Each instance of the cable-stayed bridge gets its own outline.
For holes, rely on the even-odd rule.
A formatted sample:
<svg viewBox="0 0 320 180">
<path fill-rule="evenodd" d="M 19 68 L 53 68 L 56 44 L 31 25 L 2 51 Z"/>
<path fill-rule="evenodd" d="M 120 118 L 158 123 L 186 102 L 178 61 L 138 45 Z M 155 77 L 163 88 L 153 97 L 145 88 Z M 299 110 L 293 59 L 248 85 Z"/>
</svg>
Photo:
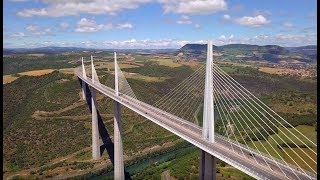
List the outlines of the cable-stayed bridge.
<svg viewBox="0 0 320 180">
<path fill-rule="evenodd" d="M 115 101 L 114 116 L 114 169 L 115 179 L 124 179 L 125 175 L 121 134 L 122 130 L 120 111 L 120 104 L 139 114 L 203 150 L 200 165 L 200 179 L 215 179 L 215 158 L 218 158 L 253 177 L 259 179 L 317 179 L 316 161 L 317 151 L 316 153 L 317 144 L 304 135 L 245 88 L 213 62 L 212 47 L 213 42 L 209 41 L 207 51 L 207 62 L 154 104 L 149 104 L 138 100 L 126 79 L 124 72 L 119 68 L 115 52 L 114 75 L 115 79 L 113 88 L 100 83 L 98 76 L 91 56 L 91 78 L 88 78 L 82 58 L 82 67 L 76 69 L 75 73 L 80 81 L 84 97 L 87 101 L 92 113 L 92 149 L 93 159 L 98 159 L 100 155 L 99 135 L 103 136 L 98 121 L 99 113 L 96 102 L 95 95 L 97 91 L 109 97 Z M 203 111 L 201 120 L 199 118 L 199 111 Z M 202 127 L 198 125 L 202 123 Z"/>
</svg>

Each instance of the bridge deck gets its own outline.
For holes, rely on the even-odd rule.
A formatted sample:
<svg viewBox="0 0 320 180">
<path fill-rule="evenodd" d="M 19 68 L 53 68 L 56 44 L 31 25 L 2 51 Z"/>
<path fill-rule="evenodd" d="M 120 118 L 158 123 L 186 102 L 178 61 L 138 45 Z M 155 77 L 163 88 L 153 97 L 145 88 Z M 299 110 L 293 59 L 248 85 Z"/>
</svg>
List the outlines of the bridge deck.
<svg viewBox="0 0 320 180">
<path fill-rule="evenodd" d="M 215 143 L 212 143 L 202 138 L 202 131 L 201 127 L 161 110 L 157 108 L 126 95 L 122 94 L 119 96 L 115 96 L 115 90 L 97 82 L 93 83 L 89 77 L 84 78 L 81 71 L 78 69 L 74 72 L 79 78 L 90 86 L 107 96 L 120 103 L 130 109 L 150 120 L 196 146 L 205 151 L 229 164 L 253 177 L 260 179 L 316 179 L 316 176 L 304 173 L 290 166 L 287 166 L 279 161 L 275 161 L 271 158 L 254 154 L 255 158 L 252 157 L 252 150 L 244 146 L 239 145 L 217 134 L 215 136 Z"/>
</svg>

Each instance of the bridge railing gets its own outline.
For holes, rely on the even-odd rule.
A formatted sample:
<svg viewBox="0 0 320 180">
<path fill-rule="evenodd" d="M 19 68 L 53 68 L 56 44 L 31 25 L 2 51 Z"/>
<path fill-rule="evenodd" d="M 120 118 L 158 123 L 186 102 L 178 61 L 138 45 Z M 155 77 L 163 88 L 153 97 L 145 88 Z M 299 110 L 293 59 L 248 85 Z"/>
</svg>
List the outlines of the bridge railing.
<svg viewBox="0 0 320 180">
<path fill-rule="evenodd" d="M 215 135 L 226 141 L 230 142 L 234 145 L 247 150 L 255 153 L 259 156 L 266 159 L 269 159 L 269 161 L 272 161 L 277 163 L 282 166 L 285 166 L 285 162 L 278 159 L 274 159 L 270 158 L 270 156 L 264 153 L 251 148 L 239 143 L 237 143 L 232 140 L 220 135 L 220 134 L 215 133 Z M 121 96 L 125 96 L 126 98 L 132 100 L 130 101 L 138 104 L 142 104 L 151 108 L 148 110 L 153 110 L 154 112 L 159 111 L 157 112 L 163 113 L 168 116 L 172 118 L 179 119 L 179 120 L 184 122 L 185 123 L 193 126 L 201 131 L 202 130 L 201 127 L 195 124 L 185 120 L 181 118 L 174 115 L 168 113 L 160 109 L 143 102 L 133 98 L 130 96 L 124 94 Z M 288 166 L 289 166 L 296 172 L 298 167 L 288 164 Z M 313 176 L 312 172 L 307 175 Z M 302 173 L 304 173 L 305 172 L 299 171 Z"/>
<path fill-rule="evenodd" d="M 305 170 L 300 170 L 302 169 L 298 167 L 285 162 L 285 161 L 278 159 L 270 157 L 270 155 L 268 155 L 262 152 L 252 148 L 239 143 L 234 142 L 234 141 L 223 136 L 219 134 L 215 133 L 215 135 L 225 140 L 230 142 L 234 145 L 247 150 L 253 152 L 257 155 L 270 161 L 272 161 L 278 164 L 278 165 L 286 167 L 286 166 L 291 168 L 292 170 L 292 171 L 301 173 L 309 175 L 310 177 L 314 177 L 314 174 Z M 201 127 L 195 124 L 176 116 L 168 113 L 160 109 L 143 102 L 133 98 L 131 96 L 125 95 L 123 96 L 125 96 L 133 101 L 138 102 L 136 103 L 142 104 L 151 108 L 155 111 L 158 111 L 165 114 L 170 117 L 177 119 L 184 122 L 185 123 L 191 125 L 200 130 L 202 130 Z"/>
<path fill-rule="evenodd" d="M 266 177 L 258 173 L 255 171 L 254 171 L 238 162 L 216 151 L 215 152 L 214 151 L 215 155 L 215 156 L 233 166 L 241 167 L 242 171 L 243 171 L 252 176 L 258 178 L 263 179 L 261 178 Z M 210 149 L 211 148 L 205 145 L 206 148 Z"/>
<path fill-rule="evenodd" d="M 234 161 L 230 158 L 226 156 L 224 156 L 224 157 L 235 164 L 236 164 L 244 169 L 246 169 L 247 172 L 249 172 L 254 175 L 258 177 L 261 177 L 261 175 L 255 171 L 253 171 L 245 166 L 244 166 L 241 164 L 235 161 Z"/>
<path fill-rule="evenodd" d="M 173 118 L 178 119 L 184 122 L 202 130 L 200 126 L 173 115 L 166 112 L 151 105 L 145 103 L 139 100 L 125 94 L 120 95 L 123 96 L 124 96 L 132 102 L 139 104 L 141 104 L 141 103 L 147 106 L 152 108 L 154 110 L 164 113 L 169 116 Z M 232 140 L 220 135 L 220 134 L 215 133 L 215 135 L 227 141 L 232 143 L 237 146 L 248 150 L 254 152 L 258 154 L 256 155 L 262 154 L 259 156 L 263 155 L 264 157 L 261 158 L 266 158 L 272 161 L 274 161 L 278 162 L 281 166 L 285 166 L 283 163 L 285 162 L 278 159 L 271 159 L 268 155 L 264 153 L 251 148 L 239 143 L 233 142 Z M 244 168 L 249 172 L 258 176 L 259 177 L 261 177 L 261 175 L 260 175 L 254 171 L 253 171 L 237 162 L 231 159 L 226 156 L 221 155 L 230 161 Z M 107 86 L 102 84 L 99 81 L 99 85 L 101 88 L 105 88 L 112 92 L 116 91 L 115 90 Z M 299 169 L 298 168 L 299 173 L 308 174 L 310 177 L 314 177 L 314 174 L 310 172 L 306 171 L 302 171 Z M 288 164 L 287 166 L 294 169 L 296 173 L 298 167 L 294 166 L 295 165 Z M 79 73 L 79 69 L 76 69 L 75 71 L 77 76 L 82 76 L 82 72 L 80 71 Z M 87 78 L 88 81 L 92 81 L 93 80 L 88 77 Z M 94 82 L 98 83 L 97 81 Z"/>
</svg>

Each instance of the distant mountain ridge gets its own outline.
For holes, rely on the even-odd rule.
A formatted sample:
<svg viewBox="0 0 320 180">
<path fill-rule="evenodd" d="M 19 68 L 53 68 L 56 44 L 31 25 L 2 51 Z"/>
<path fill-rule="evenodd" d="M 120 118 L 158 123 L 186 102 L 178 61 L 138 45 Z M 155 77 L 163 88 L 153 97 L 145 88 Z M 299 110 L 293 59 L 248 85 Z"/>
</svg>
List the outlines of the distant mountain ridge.
<svg viewBox="0 0 320 180">
<path fill-rule="evenodd" d="M 29 48 L 4 48 L 3 50 L 3 54 L 7 54 L 24 53 L 49 53 L 66 52 L 75 51 L 75 52 L 79 51 L 90 50 L 94 50 L 92 47 L 91 49 L 89 48 L 71 47 L 63 47 L 49 46 L 47 47 Z"/>
<path fill-rule="evenodd" d="M 47 46 L 49 47 L 28 48 L 4 48 L 3 50 L 3 54 L 7 55 L 10 54 L 14 54 L 33 53 L 57 53 L 70 52 L 93 51 L 106 51 L 115 52 L 113 51 L 120 52 L 133 52 L 158 53 L 167 53 L 167 52 L 171 53 L 176 51 L 177 49 L 130 49 L 110 49 L 96 48 L 92 48 L 72 47 L 62 47 L 52 46 Z"/>
<path fill-rule="evenodd" d="M 286 48 L 288 49 L 293 53 L 302 54 L 314 59 L 317 59 L 317 46 L 315 45 L 309 45 L 309 46 L 293 47 Z"/>
<path fill-rule="evenodd" d="M 213 45 L 213 49 L 214 53 L 227 59 L 232 60 L 245 60 L 243 61 L 251 60 L 255 61 L 260 60 L 264 60 L 272 62 L 278 62 L 282 60 L 286 61 L 290 61 L 297 60 L 303 62 L 317 62 L 317 46 L 313 45 L 297 47 L 283 47 L 276 45 L 262 45 L 264 46 L 245 44 L 227 44 L 229 45 L 217 46 Z M 176 54 L 182 56 L 187 59 L 191 59 L 204 60 L 206 59 L 206 55 L 207 45 L 205 44 L 187 44 L 178 50 Z"/>
<path fill-rule="evenodd" d="M 284 47 L 276 45 L 263 45 L 265 46 L 246 44 L 227 44 L 229 45 L 217 46 L 213 45 L 214 54 L 223 58 L 230 60 L 257 61 L 264 60 L 272 62 L 287 61 L 292 61 L 296 60 L 301 62 L 312 63 L 317 63 L 317 45 L 312 45 L 296 47 Z M 206 59 L 207 44 L 187 44 L 177 50 L 178 49 L 110 49 L 94 48 L 72 47 L 58 47 L 54 46 L 34 48 L 3 48 L 3 55 L 12 54 L 35 53 L 61 53 L 66 52 L 97 51 L 104 51 L 128 53 L 140 53 L 145 54 L 164 53 L 168 53 L 178 55 L 186 59 L 193 59 L 203 61 Z"/>
</svg>

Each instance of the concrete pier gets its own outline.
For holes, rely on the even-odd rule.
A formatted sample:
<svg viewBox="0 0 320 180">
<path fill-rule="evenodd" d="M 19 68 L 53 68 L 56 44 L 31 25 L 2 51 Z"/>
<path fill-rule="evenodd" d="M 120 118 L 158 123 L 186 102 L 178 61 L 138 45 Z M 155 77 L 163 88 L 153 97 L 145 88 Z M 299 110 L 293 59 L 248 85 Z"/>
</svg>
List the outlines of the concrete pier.
<svg viewBox="0 0 320 180">
<path fill-rule="evenodd" d="M 114 179 L 125 180 L 124 171 L 123 155 L 122 138 L 122 127 L 120 113 L 120 104 L 117 102 L 115 102 L 114 105 Z"/>
<path fill-rule="evenodd" d="M 96 93 L 94 89 L 92 88 L 91 87 L 91 91 L 92 99 L 91 97 L 92 113 L 92 157 L 95 161 L 96 160 L 100 158 L 100 149 L 99 136 L 98 119 L 97 111 L 96 106 Z"/>
<path fill-rule="evenodd" d="M 214 116 L 213 89 L 212 66 L 213 62 L 212 41 L 208 41 L 207 52 L 206 70 L 205 85 L 204 97 L 203 120 L 203 138 L 213 143 L 215 142 L 214 131 L 215 118 Z M 202 180 L 211 180 L 216 179 L 216 162 L 215 157 L 209 154 L 204 151 L 202 151 L 201 155 L 200 164 L 200 168 L 199 179 Z"/>
<path fill-rule="evenodd" d="M 122 138 L 121 133 L 122 135 L 122 126 L 120 114 L 121 114 L 120 104 L 119 103 L 115 101 L 114 104 L 114 179 L 119 180 L 124 180 L 125 178 L 124 170 L 123 155 Z M 117 96 L 119 96 L 118 75 L 117 60 L 116 53 L 114 53 L 115 67 L 114 72 L 115 70 L 115 92 Z"/>
<path fill-rule="evenodd" d="M 82 98 L 85 102 L 86 98 L 85 86 L 85 82 L 83 81 L 82 81 L 82 89 L 81 90 L 82 94 Z"/>
<path fill-rule="evenodd" d="M 201 153 L 200 163 L 199 180 L 216 180 L 216 158 L 210 154 L 202 150 Z"/>
</svg>

